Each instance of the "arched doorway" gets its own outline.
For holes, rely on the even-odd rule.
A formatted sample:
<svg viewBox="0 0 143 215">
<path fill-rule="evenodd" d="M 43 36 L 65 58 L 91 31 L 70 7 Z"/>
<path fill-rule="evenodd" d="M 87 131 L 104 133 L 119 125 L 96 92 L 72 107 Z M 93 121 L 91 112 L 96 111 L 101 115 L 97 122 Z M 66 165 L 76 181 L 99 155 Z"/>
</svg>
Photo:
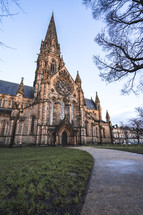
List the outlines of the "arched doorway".
<svg viewBox="0 0 143 215">
<path fill-rule="evenodd" d="M 67 145 L 67 132 L 65 130 L 62 134 L 62 145 Z"/>
</svg>

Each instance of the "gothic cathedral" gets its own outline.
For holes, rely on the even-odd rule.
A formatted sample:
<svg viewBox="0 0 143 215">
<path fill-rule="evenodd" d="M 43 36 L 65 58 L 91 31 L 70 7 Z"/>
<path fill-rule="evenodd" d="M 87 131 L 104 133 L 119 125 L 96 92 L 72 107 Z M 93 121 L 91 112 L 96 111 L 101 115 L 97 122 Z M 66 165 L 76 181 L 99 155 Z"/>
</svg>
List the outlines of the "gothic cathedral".
<svg viewBox="0 0 143 215">
<path fill-rule="evenodd" d="M 45 39 L 45 40 L 41 42 L 41 46 L 37 61 L 37 65 L 33 87 L 24 85 L 23 77 L 20 84 L 18 84 L 0 80 L 0 145 L 12 146 L 27 145 L 61 145 L 65 146 L 68 145 L 87 144 L 112 143 L 112 127 L 108 111 L 106 114 L 106 122 L 102 120 L 102 112 L 99 98 L 97 92 L 95 100 L 85 98 L 82 88 L 82 83 L 78 71 L 75 81 L 73 79 L 65 66 L 63 59 L 60 54 L 60 46 L 58 42 L 54 18 L 53 13 L 50 22 Z"/>
</svg>

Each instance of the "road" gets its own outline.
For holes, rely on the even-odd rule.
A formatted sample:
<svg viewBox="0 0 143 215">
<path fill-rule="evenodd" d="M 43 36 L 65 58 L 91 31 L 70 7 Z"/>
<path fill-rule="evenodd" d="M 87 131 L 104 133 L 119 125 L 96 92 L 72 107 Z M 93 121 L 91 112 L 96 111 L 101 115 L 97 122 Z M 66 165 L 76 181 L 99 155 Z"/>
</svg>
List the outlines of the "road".
<svg viewBox="0 0 143 215">
<path fill-rule="evenodd" d="M 90 153 L 94 158 L 94 165 L 91 178 L 89 184 L 87 195 L 80 215 L 143 215 L 143 155 L 132 153 L 113 150 L 103 149 L 98 149 L 91 147 L 79 147 L 80 150 L 84 150 Z"/>
</svg>

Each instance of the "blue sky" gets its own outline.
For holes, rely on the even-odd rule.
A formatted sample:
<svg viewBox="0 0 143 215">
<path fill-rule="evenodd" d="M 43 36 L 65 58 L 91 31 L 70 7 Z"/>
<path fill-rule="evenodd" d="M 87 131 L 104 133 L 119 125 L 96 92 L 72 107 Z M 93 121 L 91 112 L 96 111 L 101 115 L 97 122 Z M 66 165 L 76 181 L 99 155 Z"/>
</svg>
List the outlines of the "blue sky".
<svg viewBox="0 0 143 215">
<path fill-rule="evenodd" d="M 70 1 L 64 0 L 29 0 L 21 0 L 20 3 L 22 10 L 15 7 L 11 8 L 12 12 L 20 12 L 12 18 L 3 19 L 1 26 L 0 40 L 12 48 L 0 48 L 0 79 L 12 82 L 19 83 L 22 77 L 24 77 L 24 84 L 27 85 L 32 86 L 33 84 L 36 66 L 37 55 L 39 52 L 41 42 L 45 37 L 49 22 L 53 11 L 57 30 L 58 40 L 60 44 L 62 54 L 67 68 L 73 78 L 75 79 L 77 71 L 78 70 L 82 80 L 82 87 L 86 98 L 95 98 L 95 94 L 97 90 L 100 99 L 102 110 L 103 119 L 105 119 L 106 111 L 107 109 L 111 117 L 112 124 L 117 124 L 121 121 L 126 121 L 127 119 L 135 116 L 135 107 L 142 106 L 143 102 L 141 98 L 142 95 L 138 96 L 133 94 L 121 96 L 120 90 L 124 82 L 119 83 L 107 84 L 100 79 L 98 70 L 93 61 L 93 55 L 96 54 L 100 55 L 102 50 L 94 41 L 96 35 L 104 26 L 102 22 L 93 19 L 91 11 L 83 6 L 81 0 L 74 0 Z"/>
</svg>

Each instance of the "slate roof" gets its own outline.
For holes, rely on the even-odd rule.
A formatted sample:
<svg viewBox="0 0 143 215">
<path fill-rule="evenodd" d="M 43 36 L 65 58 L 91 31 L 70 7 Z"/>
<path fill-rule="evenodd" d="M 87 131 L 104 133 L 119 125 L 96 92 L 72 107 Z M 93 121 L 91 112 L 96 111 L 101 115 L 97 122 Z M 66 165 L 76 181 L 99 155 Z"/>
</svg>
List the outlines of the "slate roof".
<svg viewBox="0 0 143 215">
<path fill-rule="evenodd" d="M 86 105 L 87 110 L 88 109 L 95 110 L 96 109 L 96 105 L 93 100 L 89 99 L 85 99 Z"/>
<path fill-rule="evenodd" d="M 16 94 L 19 84 L 5 81 L 1 80 L 0 81 L 0 93 L 4 94 L 8 94 L 14 96 L 16 96 Z M 34 88 L 29 86 L 24 85 L 24 98 L 28 98 L 30 99 L 34 98 Z"/>
</svg>

